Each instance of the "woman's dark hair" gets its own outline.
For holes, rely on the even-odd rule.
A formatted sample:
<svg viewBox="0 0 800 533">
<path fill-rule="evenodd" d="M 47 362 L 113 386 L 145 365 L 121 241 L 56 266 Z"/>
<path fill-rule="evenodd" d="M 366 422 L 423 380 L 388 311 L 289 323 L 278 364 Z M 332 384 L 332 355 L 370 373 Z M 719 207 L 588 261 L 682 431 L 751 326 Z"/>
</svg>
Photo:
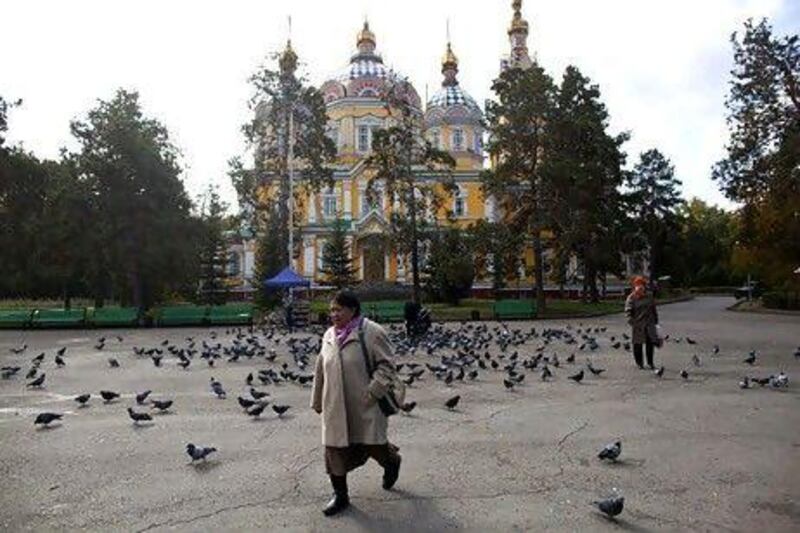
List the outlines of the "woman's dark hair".
<svg viewBox="0 0 800 533">
<path fill-rule="evenodd" d="M 340 290 L 333 296 L 332 301 L 339 305 L 339 306 L 346 307 L 354 311 L 354 316 L 359 316 L 361 311 L 360 301 L 354 292 L 350 290 Z"/>
</svg>

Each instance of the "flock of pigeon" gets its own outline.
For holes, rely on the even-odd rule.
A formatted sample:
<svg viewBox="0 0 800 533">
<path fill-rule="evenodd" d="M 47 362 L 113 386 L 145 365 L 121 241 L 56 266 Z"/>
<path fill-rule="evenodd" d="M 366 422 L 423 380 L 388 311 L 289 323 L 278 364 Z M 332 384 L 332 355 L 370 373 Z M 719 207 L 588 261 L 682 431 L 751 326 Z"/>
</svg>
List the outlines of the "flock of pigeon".
<svg viewBox="0 0 800 533">
<path fill-rule="evenodd" d="M 522 385 L 528 375 L 537 375 L 542 382 L 556 380 L 562 370 L 577 386 L 589 376 L 599 376 L 607 370 L 593 365 L 588 356 L 599 350 L 602 342 L 614 351 L 631 351 L 630 338 L 625 332 L 618 336 L 608 332 L 606 327 L 568 326 L 561 328 L 519 328 L 503 323 L 495 325 L 463 322 L 456 328 L 437 323 L 423 338 L 409 339 L 397 324 L 387 328 L 395 349 L 397 371 L 406 385 L 411 386 L 426 374 L 450 387 L 460 382 L 478 380 L 482 373 L 501 373 L 503 388 L 511 392 Z M 210 331 L 207 339 L 185 338 L 184 344 L 165 340 L 152 347 L 133 347 L 131 355 L 137 358 L 150 358 L 155 368 L 169 362 L 185 371 L 190 371 L 192 365 L 204 364 L 212 368 L 222 363 L 233 364 L 241 360 L 258 361 L 270 367 L 248 373 L 243 379 L 249 394 L 237 396 L 237 400 L 247 417 L 260 418 L 269 405 L 279 419 L 290 409 L 289 405 L 271 403 L 269 392 L 258 389 L 280 383 L 291 383 L 301 387 L 310 385 L 314 376 L 308 369 L 320 348 L 323 330 L 313 326 L 306 335 L 288 336 L 273 327 L 228 328 L 225 332 L 224 343 L 216 331 Z M 134 394 L 135 406 L 127 406 L 127 413 L 134 425 L 153 422 L 152 412 L 169 412 L 175 400 L 150 398 L 151 389 Z M 757 385 L 778 388 L 788 388 L 789 376 L 782 372 L 766 376 L 743 376 L 739 384 L 744 389 Z M 26 376 L 26 388 L 44 389 L 47 375 L 41 368 L 47 356 L 44 351 L 32 358 Z M 592 503 L 605 515 L 613 518 L 623 511 L 624 497 L 616 495 Z M 192 463 L 206 460 L 217 448 L 187 443 L 185 449 Z M 599 460 L 617 462 L 622 452 L 622 443 L 618 441 L 605 446 L 598 454 Z M 48 426 L 63 419 L 63 413 L 41 412 L 34 419 L 34 425 Z M 211 394 L 223 401 L 228 397 L 222 382 L 212 377 L 209 385 Z M 0 370 L 2 380 L 11 380 L 21 372 L 23 366 L 3 366 Z M 67 365 L 67 347 L 60 347 L 52 357 L 57 369 Z M 101 390 L 98 395 L 107 404 L 118 403 L 122 394 L 111 390 Z M 450 411 L 456 409 L 463 396 L 457 394 L 447 398 L 443 406 Z M 85 392 L 73 397 L 80 407 L 88 406 L 93 393 Z M 753 368 L 760 356 L 752 350 L 742 362 Z M 22 357 L 29 347 L 25 344 L 10 350 L 14 357 Z M 102 336 L 93 347 L 100 353 L 111 339 Z M 664 340 L 696 346 L 697 341 L 689 337 Z M 116 357 L 108 357 L 107 363 L 111 370 L 123 367 Z M 663 378 L 667 369 L 662 366 L 652 369 L 655 379 Z M 402 411 L 409 414 L 418 404 L 413 401 L 402 405 Z M 694 367 L 704 366 L 700 356 L 695 353 L 691 360 Z M 679 373 L 682 379 L 689 380 L 689 368 L 682 368 Z M 711 357 L 719 356 L 720 348 L 716 344 L 710 352 Z M 570 354 L 559 359 L 556 345 Z M 576 361 L 579 353 L 588 358 L 582 366 Z M 793 357 L 800 358 L 800 346 Z M 122 336 L 115 336 L 119 344 L 123 342 Z M 412 359 L 426 358 L 423 364 Z"/>
</svg>

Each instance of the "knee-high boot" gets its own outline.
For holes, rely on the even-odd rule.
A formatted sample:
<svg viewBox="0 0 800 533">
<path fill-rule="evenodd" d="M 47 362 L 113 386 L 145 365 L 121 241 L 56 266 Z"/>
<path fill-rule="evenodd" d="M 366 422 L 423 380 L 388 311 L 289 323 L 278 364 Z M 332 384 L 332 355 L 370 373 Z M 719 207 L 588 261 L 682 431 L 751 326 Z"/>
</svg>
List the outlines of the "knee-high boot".
<svg viewBox="0 0 800 533">
<path fill-rule="evenodd" d="M 331 475 L 330 478 L 334 491 L 334 495 L 322 512 L 327 516 L 332 516 L 346 509 L 349 505 L 349 497 L 346 476 L 335 476 Z"/>
</svg>

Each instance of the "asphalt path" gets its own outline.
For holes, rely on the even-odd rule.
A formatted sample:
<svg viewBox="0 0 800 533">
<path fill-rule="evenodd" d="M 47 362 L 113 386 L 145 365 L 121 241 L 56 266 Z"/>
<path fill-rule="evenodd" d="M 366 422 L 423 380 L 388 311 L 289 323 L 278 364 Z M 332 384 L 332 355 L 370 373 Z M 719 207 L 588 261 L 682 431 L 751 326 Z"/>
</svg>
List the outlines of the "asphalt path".
<svg viewBox="0 0 800 533">
<path fill-rule="evenodd" d="M 374 461 L 350 475 L 351 509 L 330 520 L 319 512 L 331 494 L 323 463 L 318 416 L 307 407 L 311 388 L 288 383 L 266 387 L 273 401 L 293 406 L 282 419 L 269 410 L 256 421 L 243 414 L 234 397 L 245 392 L 246 373 L 271 366 L 262 360 L 219 363 L 215 369 L 196 359 L 186 372 L 166 357 L 162 369 L 132 352 L 132 346 L 155 346 L 164 339 L 183 345 L 187 336 L 208 340 L 211 329 L 0 331 L 0 364 L 29 367 L 30 359 L 44 350 L 46 382 L 43 390 L 26 389 L 24 376 L 0 381 L 0 528 L 4 531 L 90 530 L 95 531 L 394 531 L 669 530 L 800 531 L 800 359 L 792 356 L 800 343 L 800 317 L 729 312 L 730 298 L 705 297 L 660 307 L 661 323 L 670 340 L 656 358 L 667 369 L 662 379 L 634 368 L 631 353 L 612 348 L 608 337 L 628 330 L 622 315 L 567 321 L 509 322 L 510 328 L 606 327 L 598 336 L 600 348 L 591 355 L 555 341 L 544 353 L 557 353 L 563 364 L 552 381 L 543 384 L 534 371 L 510 393 L 502 385 L 502 372 L 483 371 L 477 381 L 448 386 L 427 374 L 409 390 L 409 399 L 419 403 L 411 415 L 392 417 L 389 436 L 400 448 L 404 463 L 395 491 L 380 489 L 381 469 Z M 126 415 L 135 393 L 152 388 L 152 397 L 176 400 L 172 411 L 138 427 Z M 738 388 L 741 375 L 765 376 L 782 370 L 791 376 L 788 389 Z M 625 510 L 616 522 L 608 520 L 592 509 L 590 501 L 613 493 L 625 496 Z M 218 447 L 219 452 L 206 462 L 192 466 L 184 450 L 187 442 Z M 602 464 L 595 455 L 604 444 L 621 438 L 623 458 L 618 464 Z M 589 360 L 608 371 L 577 384 L 565 378 Z M 33 419 L 43 410 L 65 413 L 63 422 L 48 429 L 34 428 Z M 213 375 L 230 393 L 225 401 L 215 398 L 208 386 Z M 103 388 L 123 393 L 119 401 L 104 405 L 97 393 Z M 67 345 L 66 368 L 54 368 L 53 352 Z M 85 391 L 94 394 L 87 408 L 79 408 L 72 398 Z M 447 411 L 443 401 L 456 394 L 463 396 L 457 410 Z M 752 368 L 741 361 L 754 348 L 759 355 Z M 516 348 L 525 356 L 539 344 L 536 340 Z M 233 337 L 222 328 L 214 328 L 223 344 Z M 93 348 L 100 335 L 109 338 L 102 352 Z M 420 354 L 398 360 L 438 361 Z M 564 358 L 577 350 L 577 364 L 564 364 Z M 20 355 L 9 352 L 25 342 L 29 348 Z M 120 369 L 109 368 L 108 357 L 119 359 Z M 691 355 L 698 354 L 702 367 L 693 366 Z M 688 381 L 677 375 L 682 368 L 689 371 Z M 278 345 L 278 363 L 287 360 Z"/>
</svg>

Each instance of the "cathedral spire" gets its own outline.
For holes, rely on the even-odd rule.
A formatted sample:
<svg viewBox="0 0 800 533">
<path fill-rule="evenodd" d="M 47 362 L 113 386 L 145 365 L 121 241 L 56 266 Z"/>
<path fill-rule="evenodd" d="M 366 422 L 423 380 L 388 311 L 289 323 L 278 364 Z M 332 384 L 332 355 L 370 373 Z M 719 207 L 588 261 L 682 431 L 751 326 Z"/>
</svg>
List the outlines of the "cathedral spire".
<svg viewBox="0 0 800 533">
<path fill-rule="evenodd" d="M 375 34 L 370 30 L 368 21 L 365 19 L 363 27 L 359 33 L 357 39 L 357 47 L 360 55 L 374 55 L 376 44 Z"/>
<path fill-rule="evenodd" d="M 444 76 L 444 79 L 442 83 L 443 86 L 453 86 L 458 84 L 456 76 L 458 72 L 458 60 L 452 50 L 449 32 L 449 22 L 448 20 L 447 29 L 447 41 L 446 50 L 442 60 L 442 72 Z"/>
<path fill-rule="evenodd" d="M 522 0 L 512 0 L 513 16 L 508 32 L 511 48 L 508 67 L 529 68 L 532 63 L 528 50 L 527 43 L 527 39 L 529 31 L 529 27 L 528 23 L 522 16 L 521 10 L 522 6 Z"/>
</svg>

